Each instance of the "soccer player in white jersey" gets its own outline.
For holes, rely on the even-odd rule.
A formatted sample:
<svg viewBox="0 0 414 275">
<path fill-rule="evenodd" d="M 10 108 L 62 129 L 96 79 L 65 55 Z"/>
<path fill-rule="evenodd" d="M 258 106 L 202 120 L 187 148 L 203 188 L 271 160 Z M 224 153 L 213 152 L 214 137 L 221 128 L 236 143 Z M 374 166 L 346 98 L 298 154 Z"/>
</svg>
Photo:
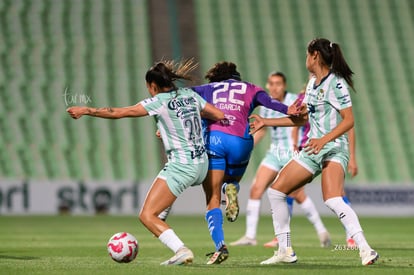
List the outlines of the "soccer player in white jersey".
<svg viewBox="0 0 414 275">
<path fill-rule="evenodd" d="M 275 181 L 268 190 L 268 196 L 270 201 L 274 228 L 279 242 L 279 247 L 272 257 L 260 263 L 263 264 L 273 264 L 283 262 L 291 263 L 297 261 L 297 257 L 292 248 L 290 234 L 290 218 L 286 200 L 288 194 L 309 182 L 318 174 L 322 174 L 322 192 L 325 203 L 338 217 L 348 233 L 357 244 L 362 264 L 367 265 L 373 264 L 379 257 L 378 253 L 370 247 L 364 235 L 357 216 L 353 209 L 342 199 L 344 179 L 349 159 L 349 153 L 347 132 L 353 127 L 354 123 L 351 98 L 349 92 L 350 88 L 353 88 L 352 72 L 344 58 L 339 45 L 323 38 L 311 40 L 307 47 L 306 68 L 314 75 L 310 80 L 307 86 L 303 107 L 307 106 L 307 113 L 302 116 L 270 119 L 264 119 L 256 115 L 251 116 L 256 119 L 251 123 L 251 131 L 255 132 L 264 126 L 283 126 L 287 127 L 303 125 L 309 117 L 310 126 L 309 139 L 302 153 L 295 157 L 284 167 Z"/>
<path fill-rule="evenodd" d="M 205 144 L 203 139 L 201 123 L 201 111 L 204 118 L 216 121 L 224 119 L 224 113 L 217 109 L 191 90 L 187 88 L 177 88 L 174 83 L 175 80 L 184 79 L 191 79 L 189 72 L 197 66 L 189 60 L 179 64 L 169 61 L 159 62 L 147 71 L 145 78 L 148 90 L 152 97 L 142 101 L 133 106 L 118 108 L 106 108 L 72 107 L 67 110 L 72 117 L 77 119 L 84 115 L 113 119 L 128 117 L 154 116 L 161 136 L 168 159 L 167 163 L 158 175 L 147 194 L 139 216 L 141 222 L 165 245 L 176 254 L 161 265 L 179 265 L 192 263 L 194 257 L 192 251 L 188 249 L 167 223 L 158 217 L 161 212 L 172 204 L 181 193 L 190 186 L 201 184 L 207 174 L 208 166 L 208 159 L 205 149 Z"/>
<path fill-rule="evenodd" d="M 271 130 L 271 145 L 265 157 L 257 170 L 255 178 L 251 187 L 249 199 L 247 203 L 246 216 L 246 230 L 245 235 L 238 240 L 229 244 L 234 246 L 253 245 L 257 245 L 256 236 L 258 223 L 260 212 L 261 199 L 268 186 L 272 183 L 281 169 L 291 158 L 294 151 L 298 144 L 292 136 L 294 127 L 273 127 Z M 306 214 L 306 216 L 316 229 L 322 247 L 326 247 L 330 246 L 330 237 L 311 198 L 306 195 L 303 187 L 289 195 L 290 201 L 296 199 Z M 282 72 L 271 72 L 268 77 L 266 86 L 271 97 L 289 106 L 297 99 L 297 95 L 286 91 L 287 86 L 286 77 Z M 260 115 L 265 118 L 278 118 L 287 116 L 283 114 L 261 106 Z M 254 135 L 254 141 L 255 145 L 266 135 L 266 128 L 263 128 Z M 273 240 L 264 244 L 265 247 L 276 247 L 278 241 L 275 237 Z"/>
</svg>

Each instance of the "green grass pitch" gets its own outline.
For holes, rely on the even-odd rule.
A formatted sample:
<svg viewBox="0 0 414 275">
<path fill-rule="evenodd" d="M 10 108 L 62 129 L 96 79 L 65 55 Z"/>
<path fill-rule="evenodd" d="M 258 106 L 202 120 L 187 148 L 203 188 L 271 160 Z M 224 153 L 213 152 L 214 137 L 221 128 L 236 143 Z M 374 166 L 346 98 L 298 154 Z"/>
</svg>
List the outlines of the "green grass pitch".
<svg viewBox="0 0 414 275">
<path fill-rule="evenodd" d="M 258 239 L 259 245 L 255 247 L 230 247 L 230 258 L 221 265 L 207 266 L 205 254 L 214 250 L 203 216 L 182 217 L 172 215 L 169 219 L 170 224 L 186 244 L 195 254 L 195 260 L 192 266 L 159 266 L 159 263 L 172 256 L 172 252 L 166 248 L 143 227 L 135 217 L 94 216 L 90 217 L 57 216 L 53 217 L 27 216 L 0 217 L 0 274 L 161 274 L 292 274 L 406 274 L 414 274 L 414 218 L 360 218 L 370 244 L 381 254 L 380 260 L 374 265 L 366 267 L 361 266 L 357 251 L 335 250 L 335 245 L 344 245 L 344 231 L 338 220 L 334 217 L 322 218 L 331 234 L 333 247 L 329 249 L 320 248 L 314 229 L 304 217 L 294 217 L 292 221 L 292 240 L 298 259 L 297 264 L 285 264 L 269 266 L 262 266 L 258 263 L 272 255 L 272 249 L 265 248 L 261 245 L 272 237 L 271 217 L 262 217 L 259 224 Z M 136 260 L 128 264 L 119 264 L 111 260 L 106 251 L 106 243 L 110 236 L 119 231 L 127 231 L 136 236 L 139 242 L 140 250 Z M 224 226 L 227 243 L 233 241 L 244 233 L 245 223 L 244 216 L 234 223 L 225 222 Z"/>
</svg>

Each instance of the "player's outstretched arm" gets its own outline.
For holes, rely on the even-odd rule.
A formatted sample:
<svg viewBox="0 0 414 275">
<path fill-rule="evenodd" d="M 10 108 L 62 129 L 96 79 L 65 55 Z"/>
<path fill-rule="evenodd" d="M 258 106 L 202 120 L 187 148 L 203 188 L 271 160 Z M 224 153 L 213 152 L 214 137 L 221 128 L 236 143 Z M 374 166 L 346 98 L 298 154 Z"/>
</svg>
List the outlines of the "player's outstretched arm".
<svg viewBox="0 0 414 275">
<path fill-rule="evenodd" d="M 201 116 L 204 118 L 209 119 L 215 121 L 224 120 L 225 118 L 224 113 L 220 110 L 209 103 L 207 103 L 201 113 Z"/>
<path fill-rule="evenodd" d="M 280 118 L 263 118 L 258 115 L 254 114 L 249 117 L 249 118 L 254 120 L 250 123 L 250 134 L 253 134 L 260 130 L 261 128 L 270 126 L 285 127 L 302 126 L 306 124 L 308 117 L 307 118 L 307 113 L 303 113 L 303 114 L 296 116 L 292 116 Z"/>
<path fill-rule="evenodd" d="M 290 106 L 288 106 L 282 103 L 275 99 L 273 99 L 265 92 L 263 91 L 259 91 L 255 96 L 255 100 L 257 104 L 276 111 L 289 115 L 299 115 L 302 111 L 302 100 L 298 99 Z"/>
<path fill-rule="evenodd" d="M 116 108 L 108 107 L 98 108 L 82 106 L 76 106 L 70 107 L 66 110 L 72 118 L 77 119 L 84 115 L 110 119 L 118 119 L 126 117 L 136 117 L 145 116 L 149 114 L 140 103 L 135 105 L 126 107 Z"/>
</svg>

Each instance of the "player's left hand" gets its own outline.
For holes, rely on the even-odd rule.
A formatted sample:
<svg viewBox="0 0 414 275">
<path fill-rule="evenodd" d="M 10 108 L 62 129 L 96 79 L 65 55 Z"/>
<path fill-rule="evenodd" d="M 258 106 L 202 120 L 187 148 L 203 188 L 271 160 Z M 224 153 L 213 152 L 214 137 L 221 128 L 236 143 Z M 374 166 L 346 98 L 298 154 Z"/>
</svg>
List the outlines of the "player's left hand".
<svg viewBox="0 0 414 275">
<path fill-rule="evenodd" d="M 252 114 L 249 118 L 250 119 L 255 119 L 248 125 L 250 125 L 250 129 L 249 134 L 251 134 L 251 135 L 255 133 L 265 126 L 264 120 L 265 119 L 260 116 L 256 114 Z"/>
<path fill-rule="evenodd" d="M 318 154 L 323 148 L 326 143 L 324 139 L 322 138 L 318 138 L 316 139 L 310 139 L 308 143 L 305 145 L 304 150 L 304 151 L 310 155 L 311 154 Z"/>
<path fill-rule="evenodd" d="M 348 173 L 352 176 L 350 177 L 355 177 L 358 173 L 358 167 L 356 161 L 356 159 L 352 157 L 351 157 L 348 163 Z"/>
<path fill-rule="evenodd" d="M 74 106 L 66 109 L 66 110 L 72 118 L 77 119 L 81 117 L 82 115 L 86 114 L 87 107 L 81 106 Z"/>
</svg>

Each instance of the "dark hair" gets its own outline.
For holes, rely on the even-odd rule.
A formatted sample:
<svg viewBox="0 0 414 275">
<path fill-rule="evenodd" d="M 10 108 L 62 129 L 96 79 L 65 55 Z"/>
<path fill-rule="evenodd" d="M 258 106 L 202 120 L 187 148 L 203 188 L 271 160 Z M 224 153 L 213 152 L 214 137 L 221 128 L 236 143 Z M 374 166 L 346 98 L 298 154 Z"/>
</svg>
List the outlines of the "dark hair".
<svg viewBox="0 0 414 275">
<path fill-rule="evenodd" d="M 241 78 L 240 74 L 237 70 L 237 65 L 231 62 L 223 61 L 222 62 L 216 63 L 213 67 L 209 69 L 205 76 L 205 79 L 208 79 L 210 83 L 211 82 L 217 82 L 229 79 L 232 79 L 241 80 Z"/>
<path fill-rule="evenodd" d="M 275 76 L 281 77 L 282 78 L 284 83 L 287 83 L 287 79 L 284 73 L 278 71 L 274 71 L 274 72 L 269 73 L 268 78 Z"/>
<path fill-rule="evenodd" d="M 152 67 L 148 70 L 145 76 L 146 83 L 155 83 L 158 87 L 163 88 L 173 88 L 175 91 L 177 88 L 174 83 L 177 80 L 183 79 L 186 80 L 192 80 L 192 77 L 189 73 L 199 65 L 192 59 L 188 59 L 184 61 L 178 62 L 167 60 L 163 60 L 158 62 Z"/>
<path fill-rule="evenodd" d="M 308 53 L 313 53 L 316 51 L 320 53 L 321 60 L 326 66 L 330 67 L 331 71 L 337 75 L 345 79 L 349 86 L 354 90 L 352 76 L 354 74 L 345 60 L 341 49 L 339 45 L 328 40 L 323 38 L 316 38 L 309 42 L 307 49 Z"/>
</svg>

